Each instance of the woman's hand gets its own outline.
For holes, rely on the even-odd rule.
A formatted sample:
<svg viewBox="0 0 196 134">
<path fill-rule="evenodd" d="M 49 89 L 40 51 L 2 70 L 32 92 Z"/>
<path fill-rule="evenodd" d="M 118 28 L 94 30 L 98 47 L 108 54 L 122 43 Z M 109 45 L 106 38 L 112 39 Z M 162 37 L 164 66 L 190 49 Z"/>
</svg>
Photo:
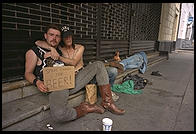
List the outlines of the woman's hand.
<svg viewBox="0 0 196 134">
<path fill-rule="evenodd" d="M 55 48 L 51 47 L 50 46 L 51 54 L 51 58 L 55 60 L 58 60 L 60 56 L 56 50 Z"/>
</svg>

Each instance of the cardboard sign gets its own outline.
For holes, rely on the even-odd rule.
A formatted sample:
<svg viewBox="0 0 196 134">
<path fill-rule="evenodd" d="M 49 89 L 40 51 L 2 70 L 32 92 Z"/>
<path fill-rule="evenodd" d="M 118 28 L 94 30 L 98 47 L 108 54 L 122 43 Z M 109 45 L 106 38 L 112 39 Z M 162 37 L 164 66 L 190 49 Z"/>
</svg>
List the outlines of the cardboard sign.
<svg viewBox="0 0 196 134">
<path fill-rule="evenodd" d="M 73 88 L 75 87 L 75 70 L 74 66 L 64 66 L 62 67 L 46 67 L 43 69 L 43 73 L 44 85 L 46 85 L 47 86 L 49 91 L 54 91 Z"/>
</svg>

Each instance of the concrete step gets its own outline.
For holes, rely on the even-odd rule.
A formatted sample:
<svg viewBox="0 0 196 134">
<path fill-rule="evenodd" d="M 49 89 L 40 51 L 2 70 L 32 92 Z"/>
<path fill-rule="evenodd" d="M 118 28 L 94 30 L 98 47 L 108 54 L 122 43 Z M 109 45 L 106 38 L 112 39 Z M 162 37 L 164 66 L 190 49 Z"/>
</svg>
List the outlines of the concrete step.
<svg viewBox="0 0 196 134">
<path fill-rule="evenodd" d="M 47 117 L 49 116 L 49 108 L 49 104 L 48 95 L 46 95 L 39 93 L 41 94 L 37 94 L 24 98 L 4 104 L 3 103 L 2 112 L 2 126 L 3 130 L 21 130 L 25 128 L 22 126 L 26 126 L 26 123 L 32 125 L 33 122 L 38 122 L 43 120 Z M 68 103 L 69 106 L 72 107 L 79 105 L 80 103 L 84 101 L 85 94 L 85 90 L 82 90 L 73 95 L 69 96 Z"/>
<path fill-rule="evenodd" d="M 147 54 L 147 59 L 150 59 L 156 57 L 160 55 L 160 52 L 157 51 L 152 53 Z"/>
<path fill-rule="evenodd" d="M 34 122 L 39 122 L 50 116 L 49 113 L 49 109 L 48 96 L 41 94 L 34 86 L 26 84 L 27 86 L 22 87 L 21 84 L 17 84 L 21 86 L 18 86 L 20 88 L 16 88 L 17 86 L 15 86 L 14 90 L 10 88 L 7 87 L 7 89 L 4 88 L 3 93 L 17 91 L 21 93 L 20 99 L 17 99 L 9 102 L 3 103 L 2 110 L 2 126 L 3 130 L 7 131 L 8 130 L 19 130 L 26 129 L 22 126 L 28 126 L 22 124 L 30 123 L 28 124 L 30 125 Z M 69 100 L 68 104 L 73 107 L 78 105 L 82 102 L 84 101 L 85 95 L 85 90 L 82 90 L 77 93 L 73 95 L 69 96 Z M 166 57 L 157 56 L 157 54 L 152 54 L 150 59 L 149 60 L 148 66 L 151 66 L 164 60 L 166 60 Z M 116 79 L 115 83 L 120 83 L 120 81 L 122 81 L 123 76 L 124 76 L 129 73 L 138 73 L 138 69 L 131 69 L 133 70 L 129 70 L 125 71 L 124 75 L 119 75 Z M 27 91 L 32 92 L 30 93 L 25 96 L 24 97 L 24 92 L 28 92 Z M 24 83 L 27 81 L 23 81 L 23 85 L 25 85 Z M 6 87 L 5 84 L 4 87 Z M 37 91 L 32 91 L 35 90 Z M 31 123 L 28 122 L 33 122 Z"/>
<path fill-rule="evenodd" d="M 16 100 L 31 96 L 31 95 L 40 94 L 40 91 L 33 85 L 28 85 L 30 86 L 25 86 L 18 88 L 13 89 L 2 93 L 2 104 L 8 103 Z"/>
<path fill-rule="evenodd" d="M 26 80 L 21 80 L 19 81 L 13 82 L 3 83 L 2 86 L 2 104 L 6 103 L 19 99 L 27 97 L 33 95 L 40 93 L 40 91 L 33 85 Z"/>
</svg>

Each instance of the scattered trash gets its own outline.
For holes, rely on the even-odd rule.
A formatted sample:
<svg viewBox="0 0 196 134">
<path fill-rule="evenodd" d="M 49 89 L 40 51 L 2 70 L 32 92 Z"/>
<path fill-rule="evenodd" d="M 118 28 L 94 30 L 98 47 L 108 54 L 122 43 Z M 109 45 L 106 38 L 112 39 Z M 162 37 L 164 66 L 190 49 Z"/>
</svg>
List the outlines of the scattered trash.
<svg viewBox="0 0 196 134">
<path fill-rule="evenodd" d="M 145 82 L 149 85 L 152 85 L 152 81 L 147 80 L 147 82 Z"/>
<path fill-rule="evenodd" d="M 109 61 L 105 60 L 103 61 L 106 63 Z"/>
<path fill-rule="evenodd" d="M 53 128 L 54 127 L 49 127 L 47 128 L 52 130 Z"/>
<path fill-rule="evenodd" d="M 102 118 L 103 130 L 104 131 L 111 131 L 113 122 L 110 118 L 104 118 L 103 120 Z"/>
<path fill-rule="evenodd" d="M 144 88 L 149 81 L 146 79 L 137 75 L 138 74 L 134 75 L 133 76 L 130 72 L 130 74 L 127 74 L 124 78 L 123 76 L 123 81 L 121 82 L 124 82 L 128 80 L 132 80 L 134 83 L 134 90 L 139 90 L 144 89 Z"/>
<path fill-rule="evenodd" d="M 162 76 L 162 74 L 158 71 L 154 71 L 150 74 L 153 75 L 158 76 Z"/>
<path fill-rule="evenodd" d="M 158 71 L 154 71 L 150 74 L 156 76 L 157 76 L 161 77 L 160 76 L 165 79 L 167 80 L 167 79 L 163 74 Z"/>
<path fill-rule="evenodd" d="M 46 125 L 48 129 L 53 130 L 53 127 L 49 124 Z"/>
</svg>

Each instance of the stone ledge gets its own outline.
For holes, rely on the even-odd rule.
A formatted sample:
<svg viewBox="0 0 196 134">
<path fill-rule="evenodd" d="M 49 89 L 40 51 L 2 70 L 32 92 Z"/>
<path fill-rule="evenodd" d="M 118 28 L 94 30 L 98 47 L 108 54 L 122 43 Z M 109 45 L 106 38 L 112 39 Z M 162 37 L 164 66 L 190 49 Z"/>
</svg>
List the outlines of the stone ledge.
<svg viewBox="0 0 196 134">
<path fill-rule="evenodd" d="M 16 88 L 11 90 L 5 91 L 7 92 L 2 92 L 2 104 L 6 103 L 19 99 L 27 97 L 35 94 L 39 94 L 41 92 L 33 85 L 28 85 L 30 86 L 26 86 L 18 88 Z"/>
<path fill-rule="evenodd" d="M 6 92 L 14 89 L 21 88 L 25 86 L 33 85 L 31 83 L 26 80 L 19 80 L 21 81 L 11 82 L 10 82 L 2 84 L 2 92 Z"/>
</svg>

